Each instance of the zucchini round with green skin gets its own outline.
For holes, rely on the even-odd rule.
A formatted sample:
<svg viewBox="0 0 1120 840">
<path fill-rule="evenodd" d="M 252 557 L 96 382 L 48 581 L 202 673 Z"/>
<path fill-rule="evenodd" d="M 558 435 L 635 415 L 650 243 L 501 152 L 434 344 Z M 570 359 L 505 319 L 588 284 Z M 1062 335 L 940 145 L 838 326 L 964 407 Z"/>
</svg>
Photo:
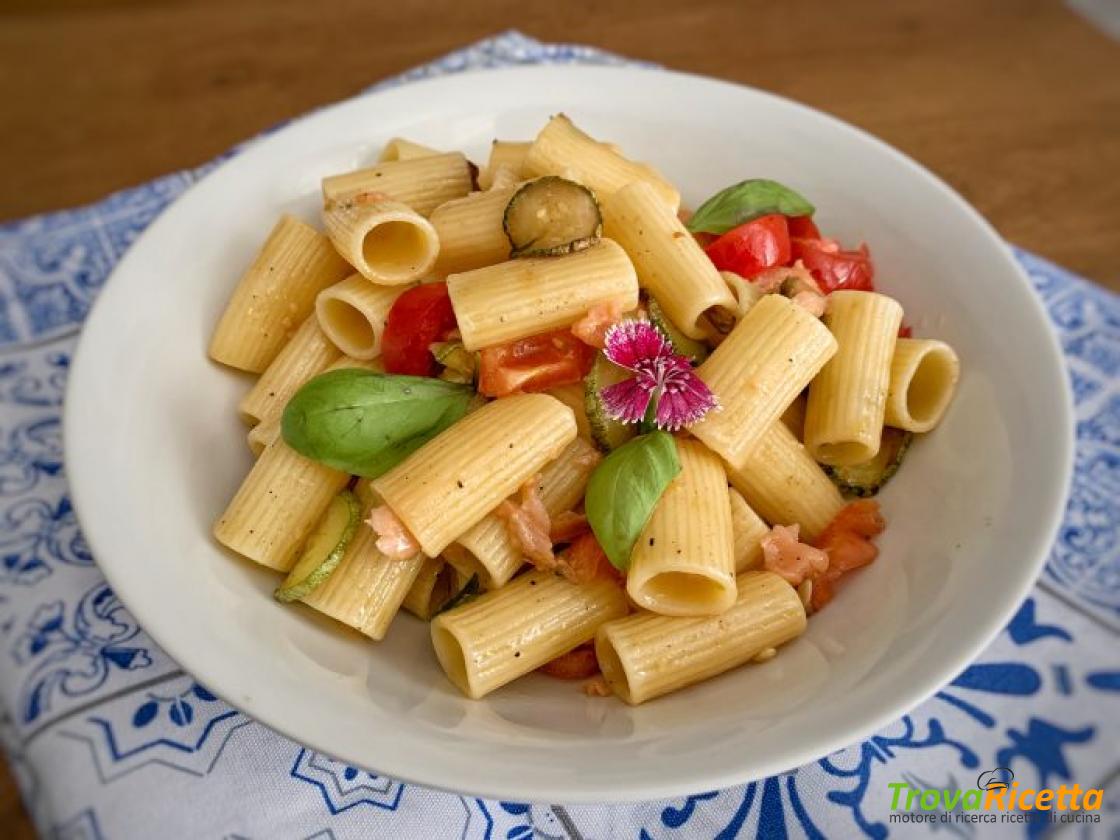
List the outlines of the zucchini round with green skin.
<svg viewBox="0 0 1120 840">
<path fill-rule="evenodd" d="M 875 457 L 861 464 L 843 467 L 825 466 L 825 471 L 845 496 L 865 498 L 875 496 L 897 471 L 903 460 L 913 437 L 913 433 L 890 427 L 884 427 L 879 450 Z"/>
<path fill-rule="evenodd" d="M 602 237 L 602 219 L 599 206 L 592 192 L 582 185 L 558 176 L 546 176 L 526 183 L 513 194 L 506 208 L 503 219 L 503 228 L 511 244 L 511 257 L 535 257 L 564 255 L 590 247 Z"/>
<path fill-rule="evenodd" d="M 630 376 L 628 371 L 612 363 L 603 353 L 599 352 L 584 382 L 585 392 L 585 407 L 592 437 L 597 446 L 604 451 L 609 452 L 624 444 L 636 435 L 637 425 L 622 424 L 607 415 L 602 401 L 601 390 Z"/>
<path fill-rule="evenodd" d="M 473 384 L 477 377 L 479 358 L 479 353 L 467 351 L 461 341 L 449 341 L 433 344 L 430 349 L 437 362 L 445 367 L 439 378 L 452 382 L 464 384 Z"/>
<path fill-rule="evenodd" d="M 315 529 L 308 538 L 297 561 L 282 584 L 275 590 L 274 597 L 281 602 L 297 601 L 306 596 L 329 578 L 341 561 L 350 542 L 356 531 L 360 516 L 360 508 L 356 495 L 346 489 L 333 499 Z"/>
<path fill-rule="evenodd" d="M 688 358 L 694 366 L 705 360 L 711 352 L 704 342 L 690 338 L 682 333 L 671 321 L 654 297 L 648 297 L 647 308 L 650 321 L 671 343 L 675 352 Z"/>
</svg>

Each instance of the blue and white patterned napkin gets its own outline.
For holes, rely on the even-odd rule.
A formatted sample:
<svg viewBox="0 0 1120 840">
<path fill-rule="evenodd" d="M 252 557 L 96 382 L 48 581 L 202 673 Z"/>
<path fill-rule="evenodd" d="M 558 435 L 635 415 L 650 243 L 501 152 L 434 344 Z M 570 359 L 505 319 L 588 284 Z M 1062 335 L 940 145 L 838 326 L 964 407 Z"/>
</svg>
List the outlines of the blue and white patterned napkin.
<svg viewBox="0 0 1120 840">
<path fill-rule="evenodd" d="M 120 256 L 153 219 L 210 166 L 120 192 L 95 205 L 0 225 L 0 734 L 28 809 L 44 838 L 446 838 L 516 840 L 535 838 L 675 838 L 904 836 L 930 829 L 962 837 L 992 835 L 992 827 L 951 821 L 921 827 L 890 822 L 890 782 L 906 782 L 919 788 L 972 787 L 979 772 L 1010 767 L 1025 787 L 1069 784 L 1107 789 L 1101 823 L 1077 826 L 1078 833 L 1108 837 L 1120 821 L 1120 729 L 1117 724 L 1120 660 L 1120 299 L 1032 255 L 1017 251 L 1061 335 L 1076 395 L 1078 426 L 1076 473 L 1067 516 L 1043 577 L 999 639 L 944 691 L 868 740 L 781 776 L 727 790 L 636 805 L 571 806 L 490 801 L 431 790 L 365 772 L 290 741 L 221 701 L 170 660 L 141 629 L 106 585 L 78 529 L 68 495 L 60 433 L 60 410 L 70 357 L 90 304 Z M 522 63 L 619 63 L 623 60 L 590 48 L 544 44 L 508 32 L 382 84 L 389 85 L 462 70 Z M 1008 835 L 1035 836 L 1054 825 L 996 825 Z"/>
</svg>

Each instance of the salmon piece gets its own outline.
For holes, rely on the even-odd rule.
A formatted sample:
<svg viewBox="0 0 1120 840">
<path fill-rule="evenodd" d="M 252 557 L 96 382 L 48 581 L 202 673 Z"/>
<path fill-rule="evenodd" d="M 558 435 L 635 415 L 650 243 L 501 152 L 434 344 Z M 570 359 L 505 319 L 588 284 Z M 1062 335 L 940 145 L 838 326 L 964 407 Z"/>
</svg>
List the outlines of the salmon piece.
<svg viewBox="0 0 1120 840">
<path fill-rule="evenodd" d="M 378 536 L 375 547 L 386 557 L 394 559 L 409 559 L 419 553 L 421 548 L 417 540 L 389 507 L 383 505 L 372 509 L 366 521 L 369 526 Z"/>
<path fill-rule="evenodd" d="M 542 673 L 555 678 L 568 680 L 588 678 L 598 674 L 600 670 L 593 644 L 588 642 L 552 660 L 539 668 Z"/>
<path fill-rule="evenodd" d="M 845 532 L 854 533 L 867 539 L 881 534 L 886 526 L 886 520 L 882 515 L 877 501 L 868 499 L 851 502 L 844 506 L 813 543 L 819 547 L 824 547 L 837 534 Z"/>
<path fill-rule="evenodd" d="M 572 511 L 565 511 L 552 519 L 550 534 L 551 543 L 570 543 L 590 530 L 586 515 Z"/>
<path fill-rule="evenodd" d="M 623 314 L 623 304 L 619 299 L 593 306 L 584 317 L 571 326 L 571 332 L 587 345 L 601 349 L 605 346 L 605 335 L 608 329 L 616 323 L 620 321 Z"/>
<path fill-rule="evenodd" d="M 765 569 L 779 575 L 796 588 L 807 578 L 813 579 L 827 570 L 829 563 L 829 556 L 824 550 L 799 542 L 799 525 L 790 526 L 776 525 L 760 540 L 763 553 L 763 565 Z"/>
<path fill-rule="evenodd" d="M 532 564 L 541 570 L 553 570 L 556 564 L 550 537 L 551 524 L 549 515 L 541 500 L 537 491 L 539 476 L 535 476 L 521 487 L 521 503 L 515 503 L 505 499 L 494 513 L 505 521 L 510 537 Z"/>
</svg>

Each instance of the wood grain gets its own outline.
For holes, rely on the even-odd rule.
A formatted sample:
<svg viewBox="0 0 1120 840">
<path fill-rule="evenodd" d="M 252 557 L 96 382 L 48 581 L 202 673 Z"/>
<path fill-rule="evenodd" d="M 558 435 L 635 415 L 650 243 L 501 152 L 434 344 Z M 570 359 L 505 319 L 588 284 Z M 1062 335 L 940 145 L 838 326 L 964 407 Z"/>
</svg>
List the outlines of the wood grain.
<svg viewBox="0 0 1120 840">
<path fill-rule="evenodd" d="M 849 0 L 840 6 L 828 0 L 787 3 L 710 0 L 570 0 L 565 3 L 494 0 L 382 3 L 342 0 L 0 0 L 0 101 L 4 102 L 0 154 L 6 165 L 0 219 L 93 201 L 107 192 L 205 161 L 258 131 L 482 37 L 513 27 L 544 40 L 589 43 L 684 70 L 746 83 L 800 100 L 863 127 L 913 156 L 954 185 L 1010 240 L 1120 290 L 1120 48 L 1054 0 Z M 0 784 L 0 805 L 12 802 L 10 784 Z"/>
</svg>

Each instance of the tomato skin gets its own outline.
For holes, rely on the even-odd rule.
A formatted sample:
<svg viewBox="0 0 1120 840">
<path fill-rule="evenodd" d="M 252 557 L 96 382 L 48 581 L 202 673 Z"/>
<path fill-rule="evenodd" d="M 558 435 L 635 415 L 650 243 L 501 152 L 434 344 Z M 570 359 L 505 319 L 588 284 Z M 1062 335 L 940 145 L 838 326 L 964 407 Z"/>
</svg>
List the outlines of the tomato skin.
<svg viewBox="0 0 1120 840">
<path fill-rule="evenodd" d="M 795 217 L 787 217 L 788 230 L 790 238 L 821 239 L 821 234 L 811 216 L 797 216 Z"/>
<path fill-rule="evenodd" d="M 562 329 L 483 349 L 480 354 L 479 392 L 486 396 L 501 397 L 517 393 L 529 393 L 547 390 L 555 386 L 580 381 L 589 371 L 596 352 L 566 329 Z"/>
<path fill-rule="evenodd" d="M 874 270 L 869 251 L 865 243 L 857 250 L 841 250 L 831 240 L 796 238 L 791 240 L 792 260 L 800 259 L 816 280 L 825 294 L 841 289 L 847 290 L 874 291 Z"/>
<path fill-rule="evenodd" d="M 811 602 L 812 610 L 819 610 L 831 600 L 834 594 L 834 583 L 848 572 L 869 564 L 875 560 L 879 549 L 871 542 L 872 538 L 883 532 L 887 524 L 881 513 L 877 502 L 873 500 L 861 500 L 846 504 L 813 542 L 815 547 L 827 550 L 829 557 L 829 567 L 824 573 L 814 578 Z"/>
<path fill-rule="evenodd" d="M 441 282 L 420 285 L 407 290 L 397 298 L 390 310 L 382 337 L 382 360 L 387 373 L 421 376 L 434 376 L 439 368 L 429 349 L 430 345 L 443 339 L 445 335 L 456 327 L 456 321 L 446 283 Z"/>
<path fill-rule="evenodd" d="M 913 331 L 911 326 L 904 324 L 902 324 L 899 329 L 898 334 L 898 338 L 912 338 L 913 334 Z"/>
<path fill-rule="evenodd" d="M 755 219 L 728 231 L 706 247 L 705 251 L 717 269 L 730 271 L 749 279 L 769 268 L 789 264 L 791 256 L 791 247 L 787 220 L 785 216 L 778 214 L 769 214 Z"/>
<path fill-rule="evenodd" d="M 574 540 L 563 556 L 566 577 L 574 583 L 581 584 L 597 579 L 611 580 L 621 586 L 625 586 L 625 578 L 610 562 L 594 534 L 588 531 Z"/>
</svg>

